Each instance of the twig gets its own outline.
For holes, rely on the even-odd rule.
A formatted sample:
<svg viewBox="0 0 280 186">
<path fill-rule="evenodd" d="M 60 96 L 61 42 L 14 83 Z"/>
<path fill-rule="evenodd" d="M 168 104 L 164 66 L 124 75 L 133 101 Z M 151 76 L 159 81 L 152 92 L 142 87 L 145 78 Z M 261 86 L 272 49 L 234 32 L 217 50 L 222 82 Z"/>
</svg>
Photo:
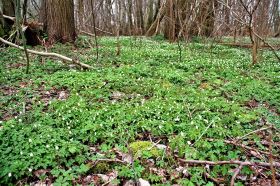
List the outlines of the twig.
<svg viewBox="0 0 280 186">
<path fill-rule="evenodd" d="M 204 175 L 209 179 L 214 182 L 218 185 L 224 182 L 224 180 L 219 180 L 219 178 L 215 178 L 211 177 L 211 175 L 209 173 L 205 172 Z"/>
<path fill-rule="evenodd" d="M 237 143 L 239 142 L 237 141 L 223 140 L 223 142 L 229 144 L 244 148 L 245 149 L 252 151 L 254 151 L 262 154 L 269 155 L 270 155 L 270 153 L 265 151 L 258 150 L 254 148 L 247 146 L 241 143 Z M 215 139 L 207 138 L 207 140 L 211 142 L 216 141 L 218 140 Z M 277 156 L 273 155 L 271 156 L 275 157 Z"/>
<path fill-rule="evenodd" d="M 155 143 L 154 142 L 152 146 L 147 149 L 149 152 L 151 150 L 157 145 L 161 142 L 161 138 L 158 142 Z M 152 142 L 152 141 L 151 140 L 151 142 Z"/>
<path fill-rule="evenodd" d="M 270 127 L 272 126 L 264 128 L 263 128 L 250 132 L 243 136 L 237 139 L 239 140 L 243 139 L 248 136 L 252 134 L 267 130 L 273 127 Z"/>
<path fill-rule="evenodd" d="M 235 180 L 238 175 L 242 169 L 243 168 L 243 164 L 240 164 L 240 165 L 234 173 L 233 177 L 232 175 L 230 186 L 234 186 Z"/>
<path fill-rule="evenodd" d="M 214 122 L 214 119 L 212 119 L 212 121 L 210 123 L 203 132 L 191 146 L 195 145 L 195 143 L 197 143 L 203 136 Z"/>
<path fill-rule="evenodd" d="M 119 159 L 115 158 L 116 159 L 99 159 L 95 160 L 95 164 L 97 162 L 115 162 L 125 164 L 126 164 L 128 163 Z"/>
<path fill-rule="evenodd" d="M 269 146 L 269 151 L 270 153 L 269 158 L 270 166 L 272 177 L 272 185 L 275 186 L 276 186 L 276 178 L 275 169 L 273 163 L 274 162 L 272 152 L 273 149 L 272 144 L 272 134 L 273 134 L 272 130 L 270 130 L 269 135 L 269 143 L 270 141 Z"/>
<path fill-rule="evenodd" d="M 115 178 L 111 179 L 105 183 L 101 185 L 104 186 L 110 183 L 118 177 L 113 177 Z"/>
<path fill-rule="evenodd" d="M 180 159 L 178 160 L 184 163 L 191 164 L 205 164 L 213 166 L 218 165 L 228 165 L 230 164 L 235 165 L 233 164 L 237 165 L 250 166 L 258 166 L 269 167 L 272 165 L 269 163 L 263 162 L 259 162 L 241 161 L 237 160 L 223 161 L 218 161 L 216 162 L 212 161 L 194 160 L 188 160 Z M 280 168 L 280 163 L 278 162 L 273 162 L 273 166 L 279 168 Z"/>
<path fill-rule="evenodd" d="M 89 65 L 82 63 L 78 61 L 62 55 L 61 54 L 53 53 L 49 53 L 43 52 L 27 49 L 27 52 L 30 53 L 42 56 L 58 58 L 68 62 L 76 64 L 84 68 L 89 69 L 93 69 L 93 67 Z M 24 48 L 20 46 L 10 42 L 0 37 L 0 41 L 6 44 L 19 49 L 22 50 L 24 50 Z"/>
<path fill-rule="evenodd" d="M 80 33 L 85 34 L 89 36 L 90 36 L 94 37 L 95 35 L 91 33 L 81 30 Z"/>
<path fill-rule="evenodd" d="M 15 21 L 17 19 L 14 17 L 8 16 L 3 14 L 3 17 L 12 21 Z"/>
</svg>

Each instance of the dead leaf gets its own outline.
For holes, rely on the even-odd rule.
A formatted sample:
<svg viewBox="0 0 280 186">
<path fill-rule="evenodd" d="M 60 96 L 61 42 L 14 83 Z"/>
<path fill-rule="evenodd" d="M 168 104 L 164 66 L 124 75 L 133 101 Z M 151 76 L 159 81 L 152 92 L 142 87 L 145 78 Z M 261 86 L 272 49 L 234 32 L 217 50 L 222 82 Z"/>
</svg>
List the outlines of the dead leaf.
<svg viewBox="0 0 280 186">
<path fill-rule="evenodd" d="M 137 181 L 139 181 L 139 186 L 150 186 L 150 183 L 147 181 L 141 178 Z"/>
</svg>

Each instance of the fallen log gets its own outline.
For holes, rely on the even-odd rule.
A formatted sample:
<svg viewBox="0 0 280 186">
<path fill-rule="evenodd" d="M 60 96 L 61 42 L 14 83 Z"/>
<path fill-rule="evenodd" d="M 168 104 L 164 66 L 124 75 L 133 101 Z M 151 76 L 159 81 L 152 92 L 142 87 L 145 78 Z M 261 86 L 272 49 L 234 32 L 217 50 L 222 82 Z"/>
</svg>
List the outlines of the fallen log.
<svg viewBox="0 0 280 186">
<path fill-rule="evenodd" d="M 89 65 L 82 63 L 77 60 L 72 59 L 68 57 L 61 55 L 62 54 L 52 53 L 43 52 L 27 49 L 28 54 L 29 53 L 38 55 L 48 57 L 58 58 L 64 61 L 66 61 L 80 66 L 81 67 L 88 69 L 93 69 L 93 67 Z M 0 41 L 10 46 L 17 48 L 21 50 L 24 50 L 24 48 L 20 46 L 10 42 L 0 37 Z"/>
</svg>

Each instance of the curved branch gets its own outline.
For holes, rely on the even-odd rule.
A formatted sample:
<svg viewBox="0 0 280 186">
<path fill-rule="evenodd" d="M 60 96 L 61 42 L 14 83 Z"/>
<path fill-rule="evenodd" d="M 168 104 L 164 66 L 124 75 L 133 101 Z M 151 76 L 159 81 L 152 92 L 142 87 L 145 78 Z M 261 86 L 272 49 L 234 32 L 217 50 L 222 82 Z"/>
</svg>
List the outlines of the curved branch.
<svg viewBox="0 0 280 186">
<path fill-rule="evenodd" d="M 53 53 L 49 53 L 43 52 L 27 49 L 28 54 L 29 53 L 38 55 L 47 57 L 51 57 L 58 58 L 64 61 L 70 62 L 71 63 L 76 64 L 84 68 L 89 69 L 93 69 L 93 67 L 89 65 L 82 63 L 78 61 L 62 55 L 61 54 Z M 0 37 L 0 41 L 10 46 L 17 48 L 21 50 L 24 50 L 24 48 L 20 46 L 10 42 Z"/>
</svg>

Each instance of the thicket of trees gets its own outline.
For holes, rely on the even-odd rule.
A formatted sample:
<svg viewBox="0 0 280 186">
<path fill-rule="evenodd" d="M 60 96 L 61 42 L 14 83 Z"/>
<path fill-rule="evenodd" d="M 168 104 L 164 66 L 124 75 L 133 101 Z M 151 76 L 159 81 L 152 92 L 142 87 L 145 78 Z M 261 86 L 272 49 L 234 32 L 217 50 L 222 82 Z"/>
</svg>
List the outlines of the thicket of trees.
<svg viewBox="0 0 280 186">
<path fill-rule="evenodd" d="M 169 41 L 174 41 L 180 37 L 187 39 L 194 36 L 207 36 L 207 37 L 220 35 L 227 36 L 250 36 L 250 27 L 254 27 L 254 31 L 263 36 L 280 36 L 280 15 L 279 0 L 193 0 L 189 1 L 181 0 L 24 0 L 21 4 L 22 10 L 28 19 L 40 23 L 44 24 L 44 29 L 49 35 L 50 42 L 59 41 L 74 41 L 76 33 L 83 32 L 93 33 L 96 31 L 98 35 L 138 35 L 145 35 L 150 36 L 162 33 Z M 9 19 L 3 19 L 3 16 L 15 16 L 15 5 L 13 0 L 2 0 L 1 21 L 5 26 L 10 25 L 6 23 Z"/>
</svg>

